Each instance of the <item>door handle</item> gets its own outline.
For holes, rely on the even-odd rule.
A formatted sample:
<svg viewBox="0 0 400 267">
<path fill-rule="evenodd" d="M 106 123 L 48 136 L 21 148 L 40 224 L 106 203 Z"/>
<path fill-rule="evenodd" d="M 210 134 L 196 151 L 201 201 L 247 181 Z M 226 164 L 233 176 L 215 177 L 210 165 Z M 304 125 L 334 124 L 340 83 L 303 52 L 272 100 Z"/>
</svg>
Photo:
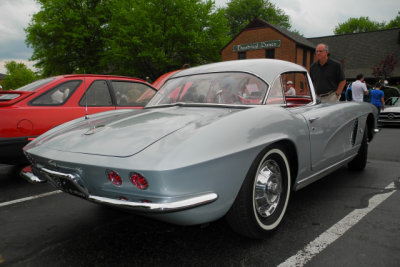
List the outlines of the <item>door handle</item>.
<svg viewBox="0 0 400 267">
<path fill-rule="evenodd" d="M 309 122 L 312 123 L 316 120 L 320 119 L 318 118 L 320 117 L 311 117 L 310 119 L 309 117 Z"/>
</svg>

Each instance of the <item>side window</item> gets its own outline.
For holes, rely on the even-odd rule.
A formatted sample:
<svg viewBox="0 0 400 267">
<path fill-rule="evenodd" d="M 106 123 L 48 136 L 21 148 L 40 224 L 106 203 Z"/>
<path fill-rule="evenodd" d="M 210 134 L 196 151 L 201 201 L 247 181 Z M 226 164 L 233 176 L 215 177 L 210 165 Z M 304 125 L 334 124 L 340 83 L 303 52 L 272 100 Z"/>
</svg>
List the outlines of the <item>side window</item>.
<svg viewBox="0 0 400 267">
<path fill-rule="evenodd" d="M 146 105 L 148 101 L 152 98 L 156 91 L 154 90 L 146 84 L 126 81 L 112 81 L 114 91 L 116 98 L 117 106 L 141 107 Z"/>
<path fill-rule="evenodd" d="M 277 78 L 269 91 L 268 96 L 266 103 L 269 104 L 283 104 L 284 102 L 283 88 L 282 87 L 281 79 Z"/>
<path fill-rule="evenodd" d="M 303 51 L 303 66 L 306 67 L 307 65 L 307 51 L 305 48 Z"/>
<path fill-rule="evenodd" d="M 70 97 L 81 83 L 81 81 L 79 80 L 72 80 L 74 81 L 69 81 L 61 84 L 49 90 L 33 100 L 29 103 L 30 105 L 39 106 L 43 105 L 44 106 L 56 106 L 63 105 Z"/>
<path fill-rule="evenodd" d="M 238 52 L 238 58 L 239 60 L 244 59 L 245 59 L 247 58 L 245 50 L 244 52 Z"/>
<path fill-rule="evenodd" d="M 79 103 L 80 106 L 85 106 L 87 103 L 87 106 L 112 106 L 112 101 L 110 93 L 108 89 L 108 86 L 106 81 L 102 80 L 98 80 L 93 82 L 87 90 L 83 97 L 81 99 Z"/>
<path fill-rule="evenodd" d="M 289 106 L 296 106 L 303 105 L 307 104 L 311 102 L 311 96 L 310 89 L 309 85 L 307 81 L 307 77 L 305 72 L 291 72 L 289 73 L 285 73 L 281 75 L 281 79 L 284 86 L 285 103 Z"/>
</svg>

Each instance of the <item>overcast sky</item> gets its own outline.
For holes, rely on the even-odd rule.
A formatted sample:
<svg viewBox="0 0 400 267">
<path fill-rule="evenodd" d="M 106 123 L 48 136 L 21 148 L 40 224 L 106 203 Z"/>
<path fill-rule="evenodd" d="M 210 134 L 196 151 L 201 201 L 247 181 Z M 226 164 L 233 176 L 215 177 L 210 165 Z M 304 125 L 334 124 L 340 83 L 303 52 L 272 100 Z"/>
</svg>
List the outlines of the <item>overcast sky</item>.
<svg viewBox="0 0 400 267">
<path fill-rule="evenodd" d="M 400 8 L 400 4 L 399 0 L 335 0 L 328 1 L 320 0 L 271 0 L 271 2 L 284 11 L 290 18 L 292 27 L 297 30 L 305 37 L 318 37 L 332 35 L 335 27 L 340 23 L 346 22 L 350 18 L 358 18 L 362 16 L 368 16 L 372 21 L 381 22 L 388 22 L 396 17 Z M 24 63 L 31 69 L 33 64 L 27 60 L 32 56 L 32 49 L 28 48 L 25 43 L 25 35 L 24 28 L 26 28 L 31 20 L 33 14 L 39 11 L 39 7 L 34 0 L 0 0 L 0 73 L 5 73 L 4 62 L 12 60 Z M 216 6 L 221 7 L 225 6 L 229 0 L 215 0 Z"/>
</svg>

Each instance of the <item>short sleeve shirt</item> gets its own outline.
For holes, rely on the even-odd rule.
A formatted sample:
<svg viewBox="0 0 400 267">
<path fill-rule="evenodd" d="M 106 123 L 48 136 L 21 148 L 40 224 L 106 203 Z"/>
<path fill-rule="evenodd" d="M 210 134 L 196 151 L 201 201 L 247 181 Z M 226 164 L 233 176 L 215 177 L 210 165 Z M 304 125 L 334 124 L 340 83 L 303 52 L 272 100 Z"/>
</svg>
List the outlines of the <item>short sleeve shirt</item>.
<svg viewBox="0 0 400 267">
<path fill-rule="evenodd" d="M 358 80 L 352 83 L 352 100 L 356 102 L 363 102 L 364 100 L 364 92 L 368 91 L 368 88 L 367 88 L 365 83 L 364 83 L 359 80 Z"/>
<path fill-rule="evenodd" d="M 319 63 L 319 61 L 313 63 L 310 68 L 310 74 L 315 90 L 318 95 L 323 94 L 330 93 L 328 92 L 336 91 L 338 86 L 341 81 L 345 80 L 345 76 L 342 67 L 341 63 L 335 60 L 328 58 L 328 60 L 322 67 Z"/>
<path fill-rule="evenodd" d="M 296 94 L 296 92 L 294 88 L 292 86 L 289 90 L 285 91 L 285 95 L 290 96 L 295 96 Z"/>
<path fill-rule="evenodd" d="M 380 90 L 375 89 L 370 91 L 371 99 L 371 104 L 376 105 L 374 106 L 381 107 L 382 105 L 381 98 L 384 98 L 384 92 Z"/>
</svg>

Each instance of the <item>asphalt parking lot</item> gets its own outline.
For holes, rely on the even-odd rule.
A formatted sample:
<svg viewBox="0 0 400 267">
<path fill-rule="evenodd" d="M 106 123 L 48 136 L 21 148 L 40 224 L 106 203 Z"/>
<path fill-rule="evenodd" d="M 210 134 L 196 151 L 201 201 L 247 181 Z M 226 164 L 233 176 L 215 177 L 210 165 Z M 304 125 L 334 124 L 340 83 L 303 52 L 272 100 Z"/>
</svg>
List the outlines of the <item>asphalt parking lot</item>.
<svg viewBox="0 0 400 267">
<path fill-rule="evenodd" d="M 57 191 L 48 184 L 31 185 L 17 176 L 15 167 L 0 165 L 0 266 L 375 266 L 398 266 L 400 261 L 400 210 L 398 204 L 400 200 L 400 128 L 384 128 L 370 145 L 367 168 L 362 172 L 350 172 L 344 167 L 323 179 L 293 194 L 284 223 L 271 237 L 264 240 L 250 240 L 233 233 L 223 219 L 208 225 L 184 227 L 154 221 L 138 216 L 102 207 Z"/>
</svg>

